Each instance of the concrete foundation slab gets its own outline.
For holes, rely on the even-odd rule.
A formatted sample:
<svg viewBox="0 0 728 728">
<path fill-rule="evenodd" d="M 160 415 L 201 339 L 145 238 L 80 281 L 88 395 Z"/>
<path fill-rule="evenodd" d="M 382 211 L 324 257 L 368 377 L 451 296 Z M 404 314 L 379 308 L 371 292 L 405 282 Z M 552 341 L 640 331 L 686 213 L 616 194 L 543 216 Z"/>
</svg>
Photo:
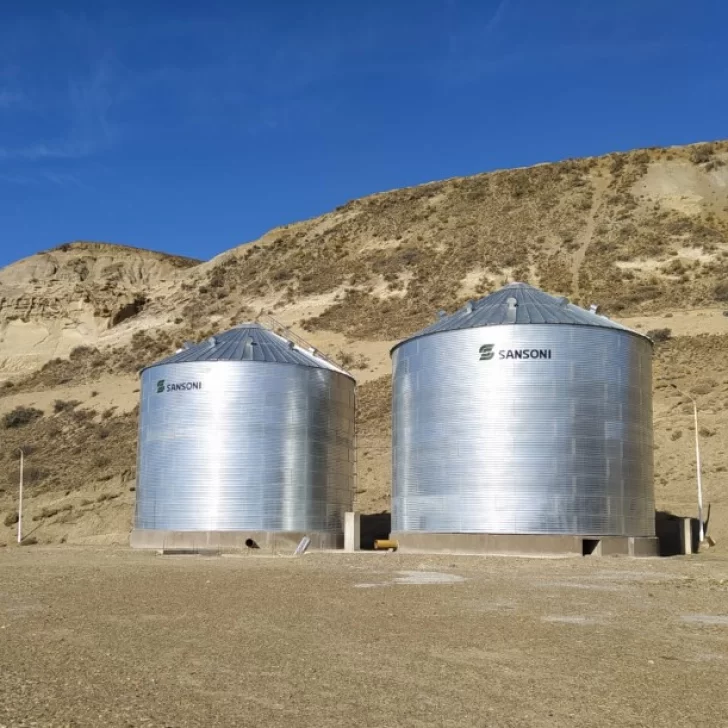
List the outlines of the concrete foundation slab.
<svg viewBox="0 0 728 728">
<path fill-rule="evenodd" d="M 209 553 L 215 551 L 219 553 L 247 553 L 254 554 L 261 551 L 269 553 L 293 553 L 304 535 L 312 540 L 308 550 L 322 550 L 339 549 L 343 547 L 343 534 L 315 532 L 224 531 L 177 531 L 133 529 L 130 536 L 130 546 L 133 548 L 161 550 L 166 552 Z"/>
<path fill-rule="evenodd" d="M 634 537 L 578 535 L 465 534 L 393 532 L 390 537 L 398 542 L 398 550 L 404 553 L 491 554 L 577 556 L 587 555 L 602 556 L 615 555 L 636 556 L 659 556 L 659 546 L 658 539 L 654 537 Z"/>
</svg>

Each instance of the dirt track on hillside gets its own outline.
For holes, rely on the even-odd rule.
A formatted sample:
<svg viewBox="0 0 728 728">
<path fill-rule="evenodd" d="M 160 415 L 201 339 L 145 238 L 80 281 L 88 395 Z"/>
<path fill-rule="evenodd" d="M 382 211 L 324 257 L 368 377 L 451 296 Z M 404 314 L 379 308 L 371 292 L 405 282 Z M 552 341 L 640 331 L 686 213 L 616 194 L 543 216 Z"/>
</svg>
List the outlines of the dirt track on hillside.
<svg viewBox="0 0 728 728">
<path fill-rule="evenodd" d="M 161 557 L 119 549 L 36 549 L 0 552 L 0 726 L 444 726 L 657 726 L 725 725 L 728 642 L 728 560 L 705 556 L 669 560 L 468 558 L 391 555 L 308 555 L 300 559 L 260 557 Z"/>
</svg>

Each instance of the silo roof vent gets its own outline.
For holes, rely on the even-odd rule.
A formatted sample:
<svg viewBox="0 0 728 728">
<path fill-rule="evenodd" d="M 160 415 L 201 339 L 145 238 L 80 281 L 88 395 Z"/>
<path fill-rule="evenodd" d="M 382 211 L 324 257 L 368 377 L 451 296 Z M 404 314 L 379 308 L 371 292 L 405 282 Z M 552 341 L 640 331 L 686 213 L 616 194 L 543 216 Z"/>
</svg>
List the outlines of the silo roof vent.
<svg viewBox="0 0 728 728">
<path fill-rule="evenodd" d="M 410 337 L 411 338 L 447 331 L 511 324 L 516 325 L 572 325 L 616 329 L 645 338 L 643 335 L 591 310 L 587 310 L 570 303 L 566 297 L 552 296 L 526 283 L 514 282 L 475 302 L 469 302 L 453 314 L 439 318 L 436 322 Z"/>
<path fill-rule="evenodd" d="M 224 332 L 215 335 L 199 343 L 195 344 L 151 365 L 155 366 L 188 362 L 247 361 L 289 364 L 336 371 L 350 376 L 346 371 L 318 355 L 316 350 L 309 351 L 257 323 L 246 323 Z"/>
<path fill-rule="evenodd" d="M 254 356 L 253 347 L 257 346 L 256 342 L 248 335 L 243 339 L 242 346 L 242 351 L 241 355 L 243 360 L 254 360 Z"/>
</svg>

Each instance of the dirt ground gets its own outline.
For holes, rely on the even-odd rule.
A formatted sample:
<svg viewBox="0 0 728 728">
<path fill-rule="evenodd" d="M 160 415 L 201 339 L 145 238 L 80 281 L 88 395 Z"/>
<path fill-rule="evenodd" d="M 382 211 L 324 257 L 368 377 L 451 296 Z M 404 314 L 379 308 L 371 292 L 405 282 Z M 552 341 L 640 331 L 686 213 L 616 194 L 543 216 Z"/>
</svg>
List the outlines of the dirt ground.
<svg viewBox="0 0 728 728">
<path fill-rule="evenodd" d="M 728 559 L 709 554 L 669 559 L 528 559 L 378 554 L 309 554 L 302 557 L 164 557 L 117 548 L 32 547 L 0 551 L 0 726 L 483 726 L 726 726 L 728 711 Z"/>
</svg>

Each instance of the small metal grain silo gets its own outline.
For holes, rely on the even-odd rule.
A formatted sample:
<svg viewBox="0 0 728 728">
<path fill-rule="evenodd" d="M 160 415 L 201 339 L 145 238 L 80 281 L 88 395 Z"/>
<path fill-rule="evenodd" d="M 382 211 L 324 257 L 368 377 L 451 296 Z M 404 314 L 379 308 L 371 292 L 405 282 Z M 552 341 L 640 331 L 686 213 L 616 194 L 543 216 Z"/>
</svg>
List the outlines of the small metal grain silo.
<svg viewBox="0 0 728 728">
<path fill-rule="evenodd" d="M 260 325 L 247 323 L 188 347 L 142 371 L 135 524 L 131 540 L 133 547 L 189 547 L 294 546 L 304 535 L 310 537 L 312 547 L 336 547 L 342 540 L 344 513 L 352 508 L 355 472 L 355 383 L 352 377 L 311 349 L 306 349 Z"/>
<path fill-rule="evenodd" d="M 651 340 L 600 315 L 594 307 L 588 311 L 522 283 L 513 283 L 437 322 L 393 348 L 393 535 L 404 549 L 509 552 L 654 553 L 656 547 L 654 506 L 651 365 Z"/>
</svg>

